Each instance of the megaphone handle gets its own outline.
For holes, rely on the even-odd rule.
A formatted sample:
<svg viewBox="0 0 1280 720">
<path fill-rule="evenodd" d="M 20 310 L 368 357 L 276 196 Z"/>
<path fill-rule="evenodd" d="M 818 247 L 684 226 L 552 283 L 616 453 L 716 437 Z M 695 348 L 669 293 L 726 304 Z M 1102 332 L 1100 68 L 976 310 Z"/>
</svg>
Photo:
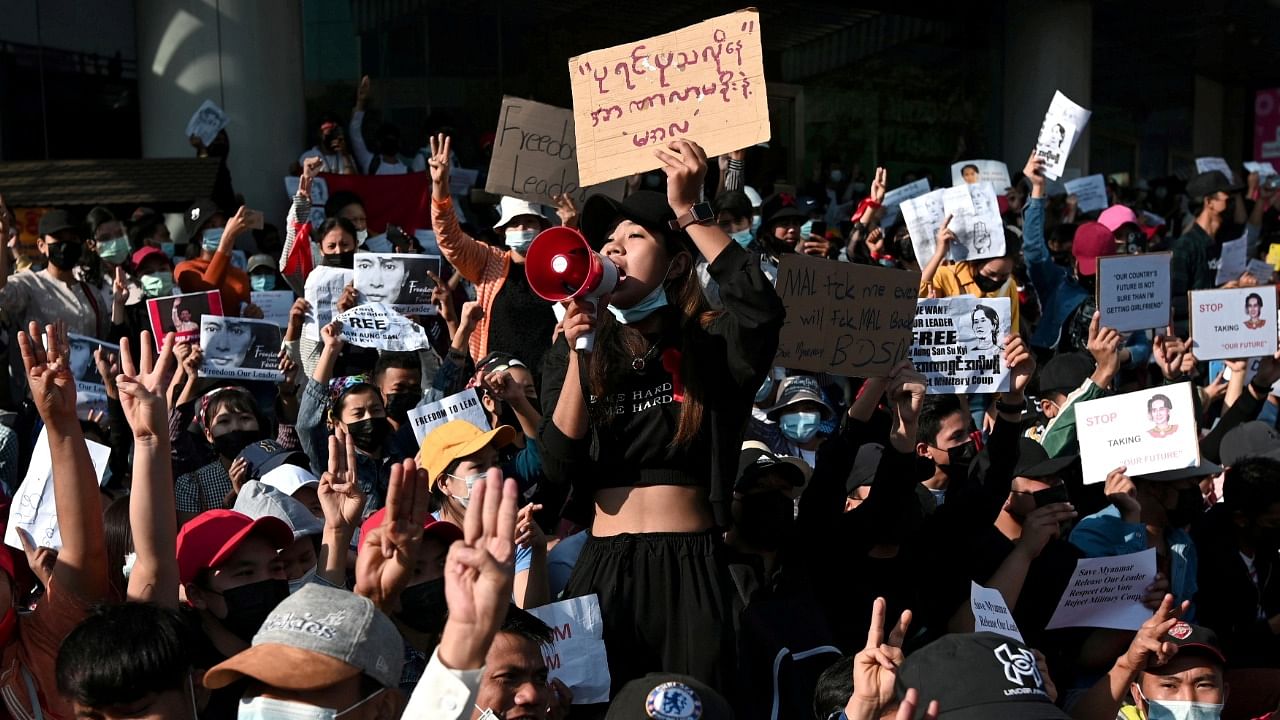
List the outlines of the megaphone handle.
<svg viewBox="0 0 1280 720">
<path fill-rule="evenodd" d="M 596 331 L 592 330 L 578 337 L 575 344 L 575 349 L 579 351 L 590 352 L 594 351 Z M 597 316 L 598 304 L 595 300 L 583 300 L 591 306 L 591 315 L 593 319 Z"/>
</svg>

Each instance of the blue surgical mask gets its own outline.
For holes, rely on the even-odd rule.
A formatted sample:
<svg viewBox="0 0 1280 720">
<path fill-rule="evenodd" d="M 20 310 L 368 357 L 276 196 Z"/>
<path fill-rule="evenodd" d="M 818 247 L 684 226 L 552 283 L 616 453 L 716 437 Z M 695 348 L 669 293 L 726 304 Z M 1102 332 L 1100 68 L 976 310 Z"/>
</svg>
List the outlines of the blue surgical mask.
<svg viewBox="0 0 1280 720">
<path fill-rule="evenodd" d="M 114 265 L 118 265 L 124 262 L 128 255 L 129 250 L 128 239 L 123 235 L 121 235 L 98 243 L 97 250 L 99 257 L 103 260 Z"/>
<path fill-rule="evenodd" d="M 176 246 L 174 242 L 161 242 L 161 249 L 171 260 L 175 257 L 176 251 Z"/>
<path fill-rule="evenodd" d="M 813 220 L 809 220 L 802 224 L 800 230 L 800 236 L 801 242 L 807 239 L 812 233 Z"/>
<path fill-rule="evenodd" d="M 223 231 L 221 228 L 211 228 L 203 231 L 202 238 L 202 248 L 211 252 L 215 252 L 219 248 Z"/>
<path fill-rule="evenodd" d="M 753 215 L 751 221 L 751 226 L 750 228 L 753 235 L 757 234 L 760 228 L 762 223 L 762 219 L 760 215 Z"/>
<path fill-rule="evenodd" d="M 1158 701 L 1148 699 L 1148 720 L 1220 720 L 1223 704 L 1204 703 L 1189 701 L 1162 700 Z"/>
<path fill-rule="evenodd" d="M 829 175 L 830 181 L 834 183 L 838 183 L 842 182 L 844 178 L 844 174 L 842 170 L 836 169 L 831 171 Z"/>
<path fill-rule="evenodd" d="M 733 240 L 744 249 L 748 249 L 754 238 L 754 234 L 751 228 L 737 231 L 730 234 L 731 239 Z"/>
<path fill-rule="evenodd" d="M 774 379 L 772 373 L 765 376 L 764 381 L 758 390 L 754 398 L 754 403 L 757 404 L 764 402 L 767 400 L 774 386 Z"/>
<path fill-rule="evenodd" d="M 306 585 L 314 581 L 317 576 L 317 567 L 314 566 L 302 576 L 294 580 L 289 580 L 290 595 L 300 591 Z"/>
<path fill-rule="evenodd" d="M 608 308 L 618 322 L 625 324 L 632 324 L 643 320 L 659 309 L 668 305 L 664 284 L 659 284 L 646 297 L 630 308 L 619 308 L 610 304 Z"/>
<path fill-rule="evenodd" d="M 369 251 L 375 253 L 392 253 L 394 248 L 391 242 L 384 233 L 380 235 L 366 238 L 363 242 L 364 247 Z"/>
<path fill-rule="evenodd" d="M 813 439 L 819 430 L 820 420 L 820 413 L 814 412 L 793 412 L 784 414 L 779 418 L 779 426 L 784 436 L 796 443 L 806 443 Z"/>
<path fill-rule="evenodd" d="M 527 230 L 507 229 L 505 232 L 505 243 L 508 248 L 522 255 L 527 251 L 537 234 L 534 230 Z"/>
<path fill-rule="evenodd" d="M 172 294 L 174 282 L 171 272 L 162 272 L 150 273 L 140 277 L 139 282 L 146 296 L 154 298 L 159 297 L 165 297 Z"/>
<path fill-rule="evenodd" d="M 275 289 L 276 283 L 276 279 L 274 275 L 268 274 L 252 274 L 250 278 L 252 290 L 256 292 L 270 291 Z"/>
</svg>

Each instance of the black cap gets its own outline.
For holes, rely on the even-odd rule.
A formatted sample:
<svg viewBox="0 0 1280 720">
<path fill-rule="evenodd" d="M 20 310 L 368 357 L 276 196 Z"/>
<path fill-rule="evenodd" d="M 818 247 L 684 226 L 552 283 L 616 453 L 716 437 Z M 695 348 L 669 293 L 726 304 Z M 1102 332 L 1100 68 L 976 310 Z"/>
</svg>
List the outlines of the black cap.
<svg viewBox="0 0 1280 720">
<path fill-rule="evenodd" d="M 997 634 L 985 632 L 969 634 L 950 634 L 908 655 L 897 676 L 897 697 L 902 700 L 908 688 L 917 688 L 921 698 L 938 701 L 941 708 L 939 718 L 949 720 L 988 720 L 995 717 L 1004 720 L 1055 720 L 1070 718 L 1050 700 L 1033 653 L 1022 642 Z"/>
<path fill-rule="evenodd" d="M 804 462 L 796 458 L 783 458 L 776 455 L 761 444 L 751 443 L 740 452 L 737 480 L 734 487 L 735 491 L 742 492 L 754 486 L 756 480 L 767 473 L 775 473 L 784 479 L 793 487 L 798 487 L 806 483 L 806 474 L 799 464 Z"/>
<path fill-rule="evenodd" d="M 609 705 L 605 720 L 663 720 L 667 719 L 708 720 L 731 720 L 735 717 L 731 706 L 723 696 L 709 686 L 689 676 L 670 673 L 652 673 L 644 677 L 630 681 L 619 690 Z"/>
<path fill-rule="evenodd" d="M 1243 186 L 1233 184 L 1221 171 L 1213 170 L 1200 173 L 1195 176 L 1188 182 L 1186 190 L 1188 196 L 1192 198 L 1203 198 L 1219 192 L 1234 193 L 1242 190 Z"/>
<path fill-rule="evenodd" d="M 1242 459 L 1249 457 L 1264 457 L 1280 459 L 1280 436 L 1275 427 L 1261 421 L 1249 421 L 1229 430 L 1222 438 L 1219 449 L 1219 458 L 1224 465 L 1234 465 Z"/>
<path fill-rule="evenodd" d="M 1067 455 L 1051 458 L 1045 449 L 1039 442 L 1027 437 L 1021 437 L 1019 444 L 1019 456 L 1013 471 L 1013 477 L 1024 477 L 1034 479 L 1057 476 L 1079 459 L 1079 455 Z"/>
<path fill-rule="evenodd" d="M 1141 475 L 1134 475 L 1133 480 L 1141 479 L 1148 482 L 1171 482 L 1188 479 L 1199 479 L 1216 476 L 1224 470 L 1222 466 L 1202 458 L 1199 464 L 1183 468 L 1179 468 Z"/>
<path fill-rule="evenodd" d="M 285 448 L 276 441 L 268 439 L 252 443 L 245 447 L 238 456 L 246 461 L 247 467 L 247 478 L 251 480 L 261 480 L 262 476 L 274 469 L 285 464 L 291 464 L 310 470 L 310 462 L 305 452 Z"/>
<path fill-rule="evenodd" d="M 808 219 L 808 212 L 800 207 L 800 201 L 794 196 L 789 193 L 775 193 L 762 201 L 761 210 L 762 227 L 766 227 L 772 222 L 788 218 L 795 218 Z"/>
<path fill-rule="evenodd" d="M 186 236 L 185 242 L 190 243 L 199 239 L 195 236 L 218 210 L 217 205 L 210 199 L 201 199 L 192 204 L 184 216 L 184 225 Z"/>
<path fill-rule="evenodd" d="M 79 234 L 80 227 L 72 222 L 68 212 L 61 209 L 52 209 L 41 216 L 38 225 L 38 232 L 40 237 L 56 234 L 63 231 L 72 230 Z"/>
<path fill-rule="evenodd" d="M 630 220 L 652 231 L 660 231 L 665 235 L 673 234 L 668 223 L 676 217 L 663 193 L 643 190 L 632 193 L 621 202 L 605 195 L 591 195 L 583 206 L 579 227 L 591 247 L 597 250 L 605 244 L 609 232 L 616 223 L 623 219 Z"/>
<path fill-rule="evenodd" d="M 1039 390 L 1041 396 L 1051 392 L 1068 394 L 1079 388 L 1095 369 L 1094 361 L 1089 357 L 1081 353 L 1063 353 L 1055 356 L 1041 369 L 1039 379 Z"/>
<path fill-rule="evenodd" d="M 1180 620 L 1172 626 L 1163 639 L 1178 647 L 1178 657 L 1190 654 L 1197 654 L 1206 656 L 1220 664 L 1226 664 L 1226 659 L 1217 636 L 1211 629 Z"/>
</svg>

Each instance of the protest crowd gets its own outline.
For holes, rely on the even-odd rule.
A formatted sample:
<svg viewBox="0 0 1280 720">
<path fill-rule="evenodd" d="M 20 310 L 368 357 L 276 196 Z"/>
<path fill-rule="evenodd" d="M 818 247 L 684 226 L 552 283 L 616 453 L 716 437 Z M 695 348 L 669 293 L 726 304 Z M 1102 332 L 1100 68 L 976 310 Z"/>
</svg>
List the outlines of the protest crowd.
<svg viewBox="0 0 1280 720">
<path fill-rule="evenodd" d="M 0 717 L 27 718 L 794 719 L 958 718 L 1280 719 L 1280 317 L 1273 274 L 1280 265 L 1280 175 L 1267 163 L 1206 162 L 1190 175 L 1123 184 L 1101 176 L 1068 179 L 1063 171 L 1088 111 L 1056 98 L 1029 157 L 957 161 L 950 179 L 825 163 L 803 187 L 774 185 L 756 163 L 759 138 L 717 149 L 695 132 L 625 142 L 637 163 L 584 190 L 483 192 L 510 159 L 489 135 L 490 168 L 461 168 L 448 131 L 417 139 L 364 122 L 378 83 L 364 77 L 352 109 L 334 108 L 290 169 L 288 216 L 264 217 L 237 194 L 225 164 L 210 197 L 192 198 L 178 234 L 150 207 L 51 208 L 39 218 L 37 255 L 17 253 L 18 222 L 0 198 L 0 316 L 9 363 L 0 395 L 0 470 L 6 550 L 0 552 Z M 198 156 L 226 158 L 235 123 L 190 138 Z M 579 119 L 578 157 L 586 185 L 588 138 Z"/>
</svg>

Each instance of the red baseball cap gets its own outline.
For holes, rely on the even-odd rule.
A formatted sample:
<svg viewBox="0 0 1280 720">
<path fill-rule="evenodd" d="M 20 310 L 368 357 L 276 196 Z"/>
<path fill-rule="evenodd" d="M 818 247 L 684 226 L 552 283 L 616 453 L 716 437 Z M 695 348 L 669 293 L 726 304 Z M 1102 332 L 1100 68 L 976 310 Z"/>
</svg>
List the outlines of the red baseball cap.
<svg viewBox="0 0 1280 720">
<path fill-rule="evenodd" d="M 130 259 L 131 267 L 136 270 L 145 261 L 149 258 L 157 255 L 163 258 L 167 262 L 171 262 L 168 256 L 159 248 L 152 246 L 144 246 L 133 253 Z"/>
<path fill-rule="evenodd" d="M 1079 226 L 1075 233 L 1072 248 L 1072 252 L 1077 262 L 1079 274 L 1083 276 L 1091 276 L 1097 273 L 1097 257 L 1117 254 L 1117 249 L 1113 232 L 1104 225 L 1098 222 L 1089 222 Z"/>
<path fill-rule="evenodd" d="M 293 532 L 286 523 L 274 516 L 265 516 L 254 519 L 235 510 L 206 510 L 183 526 L 177 537 L 177 556 L 180 582 L 185 585 L 194 581 L 201 571 L 221 565 L 251 535 L 258 532 L 277 549 L 285 549 L 294 543 Z"/>
<path fill-rule="evenodd" d="M 462 540 L 464 536 L 461 528 L 451 522 L 439 520 L 428 514 L 424 527 L 424 536 L 431 535 L 449 545 L 458 540 Z M 383 524 L 386 514 L 385 507 L 371 514 L 361 525 L 359 542 L 357 552 L 363 545 L 363 539 L 367 533 Z"/>
</svg>

